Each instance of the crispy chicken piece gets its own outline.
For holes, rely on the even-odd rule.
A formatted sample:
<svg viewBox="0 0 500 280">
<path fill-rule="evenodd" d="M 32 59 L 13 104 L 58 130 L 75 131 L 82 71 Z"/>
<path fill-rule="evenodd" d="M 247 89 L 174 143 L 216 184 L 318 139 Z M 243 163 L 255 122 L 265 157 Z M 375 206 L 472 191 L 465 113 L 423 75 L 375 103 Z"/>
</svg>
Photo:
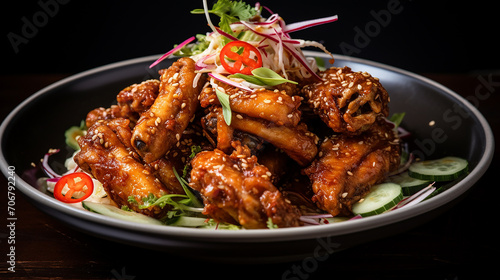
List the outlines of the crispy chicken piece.
<svg viewBox="0 0 500 280">
<path fill-rule="evenodd" d="M 299 123 L 301 115 L 299 108 L 302 100 L 301 96 L 289 96 L 285 91 L 261 89 L 251 92 L 247 92 L 225 84 L 220 84 L 218 89 L 229 95 L 229 101 L 232 112 L 241 113 L 255 118 L 259 118 L 270 121 L 278 125 L 295 126 Z M 199 97 L 201 106 L 205 108 L 211 105 L 220 105 L 214 89 L 210 86 L 204 88 Z"/>
<path fill-rule="evenodd" d="M 311 179 L 314 193 L 313 199 L 321 209 L 325 210 L 334 216 L 351 214 L 352 205 L 361 199 L 369 190 L 371 186 L 384 180 L 388 173 L 399 167 L 400 157 L 400 148 L 399 139 L 393 130 L 392 125 L 379 117 L 376 122 L 366 131 L 362 134 L 353 136 L 343 135 L 337 135 L 325 140 L 320 146 L 319 157 L 303 172 Z"/>
<path fill-rule="evenodd" d="M 304 123 L 301 123 L 295 127 L 279 126 L 264 120 L 251 118 L 240 114 L 239 118 L 235 113 L 233 113 L 231 126 L 235 129 L 253 134 L 267 141 L 276 147 L 282 150 L 291 158 L 304 167 L 311 162 L 316 155 L 318 150 L 316 145 L 319 139 L 316 135 L 309 131 Z"/>
<path fill-rule="evenodd" d="M 307 129 L 306 125 L 302 123 L 294 127 L 280 126 L 268 121 L 261 119 L 252 118 L 242 114 L 232 113 L 232 119 L 230 127 L 224 121 L 221 107 L 214 106 L 207 116 L 205 116 L 203 122 L 206 128 L 213 134 L 217 135 L 217 147 L 227 152 L 229 151 L 227 143 L 229 143 L 237 137 L 238 132 L 242 132 L 256 136 L 270 143 L 276 147 L 282 150 L 291 158 L 304 167 L 313 160 L 317 152 L 317 147 L 318 137 Z M 251 148 L 254 153 L 260 148 L 258 142 L 246 137 L 245 140 L 251 140 L 243 143 Z"/>
<path fill-rule="evenodd" d="M 218 149 L 198 153 L 192 161 L 191 181 L 190 186 L 201 193 L 205 201 L 205 214 L 210 215 L 219 220 L 231 223 L 236 222 L 246 228 L 266 228 L 269 219 L 279 227 L 291 227 L 301 225 L 300 218 L 300 213 L 297 208 L 286 201 L 276 187 L 271 183 L 269 170 L 264 166 L 257 163 L 257 158 L 251 155 L 248 148 L 236 141 L 232 143 L 235 150 L 230 156 Z M 229 214 L 224 217 L 221 211 Z"/>
<path fill-rule="evenodd" d="M 183 194 L 184 190 L 175 175 L 173 169 L 182 177 L 185 168 L 189 166 L 189 162 L 197 151 L 212 150 L 213 146 L 204 138 L 201 132 L 201 128 L 193 123 L 192 122 L 183 133 L 184 134 L 180 142 L 169 150 L 165 156 L 149 164 L 155 176 L 170 190 L 175 193 Z"/>
<path fill-rule="evenodd" d="M 81 149 L 73 158 L 80 168 L 89 173 L 102 183 L 106 192 L 115 203 L 120 207 L 124 205 L 137 212 L 156 218 L 161 218 L 169 209 L 169 207 L 160 208 L 157 206 L 141 209 L 138 207 L 144 203 L 142 199 L 147 197 L 151 194 L 158 198 L 165 194 L 170 193 L 140 161 L 138 156 L 130 145 L 131 131 L 129 127 L 129 120 L 121 118 L 111 120 L 99 121 L 89 128 L 87 134 L 83 137 L 79 137 L 78 142 Z M 136 202 L 131 202 L 129 197 L 134 197 Z"/>
<path fill-rule="evenodd" d="M 388 117 L 388 111 L 389 96 L 387 92 L 376 78 L 365 72 L 352 72 L 349 67 L 339 68 L 333 67 L 319 74 L 323 81 L 306 85 L 302 90 L 303 95 L 309 104 L 325 123 L 337 133 L 358 134 L 368 129 L 376 120 L 378 116 Z"/>
<path fill-rule="evenodd" d="M 204 82 L 203 78 L 199 79 L 196 85 L 193 84 L 196 75 L 195 70 L 195 63 L 191 58 L 184 57 L 173 63 L 168 69 L 164 71 L 160 78 L 160 85 L 159 94 L 151 107 L 142 114 L 133 131 L 132 139 L 132 143 L 136 150 L 141 156 L 145 162 L 150 163 L 164 156 L 167 151 L 180 140 L 182 133 L 193 118 L 198 105 L 198 95 Z"/>
<path fill-rule="evenodd" d="M 128 118 L 130 111 L 127 111 L 126 109 L 122 111 L 121 107 L 117 105 L 113 105 L 109 108 L 100 107 L 95 109 L 94 109 L 87 114 L 86 119 L 86 124 L 87 128 L 91 127 L 92 126 L 96 123 L 101 120 L 109 120 L 119 118 Z"/>
<path fill-rule="evenodd" d="M 117 101 L 119 106 L 123 108 L 128 108 L 128 111 L 133 112 L 134 117 L 136 122 L 140 115 L 151 107 L 155 100 L 159 92 L 160 81 L 155 79 L 150 79 L 143 82 L 139 84 L 134 84 L 123 89 L 117 96 Z"/>
<path fill-rule="evenodd" d="M 91 127 L 96 121 L 118 118 L 126 118 L 131 120 L 131 127 L 133 127 L 137 121 L 141 113 L 147 110 L 153 103 L 158 93 L 159 84 L 158 80 L 151 79 L 138 84 L 134 84 L 123 89 L 117 96 L 118 105 L 113 105 L 109 108 L 97 108 L 89 112 L 86 119 L 86 126 Z"/>
<path fill-rule="evenodd" d="M 256 154 L 264 148 L 264 140 L 249 133 L 237 130 L 230 126 L 228 126 L 224 119 L 222 112 L 222 108 L 218 106 L 212 106 L 207 114 L 202 119 L 202 125 L 204 129 L 205 136 L 209 139 L 211 139 L 212 144 L 217 147 L 217 149 L 221 150 L 228 154 L 232 152 L 233 148 L 231 145 L 231 141 L 240 141 L 242 145 L 250 148 L 252 154 Z"/>
</svg>

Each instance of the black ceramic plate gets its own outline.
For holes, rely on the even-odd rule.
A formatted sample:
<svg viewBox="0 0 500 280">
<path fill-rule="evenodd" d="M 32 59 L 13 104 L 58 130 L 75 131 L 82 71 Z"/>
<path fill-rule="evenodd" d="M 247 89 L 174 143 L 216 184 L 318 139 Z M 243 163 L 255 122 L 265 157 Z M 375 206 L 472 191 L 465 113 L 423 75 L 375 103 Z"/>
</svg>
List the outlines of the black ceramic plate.
<svg viewBox="0 0 500 280">
<path fill-rule="evenodd" d="M 392 67 L 364 60 L 337 55 L 334 66 L 349 66 L 355 71 L 365 71 L 378 78 L 390 94 L 391 100 L 390 106 L 391 112 L 406 112 L 403 126 L 417 137 L 411 143 L 416 154 L 428 159 L 451 155 L 469 159 L 470 174 L 442 193 L 414 206 L 367 218 L 327 225 L 269 230 L 220 231 L 146 225 L 122 221 L 71 207 L 39 191 L 32 180 L 32 162 L 37 162 L 49 148 L 62 148 L 61 161 L 73 151 L 64 150 L 64 131 L 71 126 L 78 125 L 91 109 L 112 104 L 118 92 L 127 86 L 157 76 L 156 71 L 147 68 L 158 56 L 145 57 L 107 65 L 66 78 L 37 92 L 21 104 L 5 119 L 0 128 L 1 141 L 0 167 L 7 177 L 8 166 L 14 166 L 17 174 L 16 187 L 39 209 L 77 229 L 103 238 L 144 247 L 169 251 L 177 254 L 214 260 L 249 261 L 289 260 L 310 256 L 319 258 L 325 254 L 348 248 L 354 245 L 401 232 L 424 222 L 450 207 L 483 175 L 491 161 L 494 147 L 492 132 L 483 116 L 463 98 L 450 90 L 426 78 Z M 321 53 L 305 52 L 309 56 L 323 57 L 328 67 L 328 58 Z M 162 62 L 161 67 L 167 67 L 172 60 Z M 57 158 L 52 165 L 57 169 Z"/>
</svg>

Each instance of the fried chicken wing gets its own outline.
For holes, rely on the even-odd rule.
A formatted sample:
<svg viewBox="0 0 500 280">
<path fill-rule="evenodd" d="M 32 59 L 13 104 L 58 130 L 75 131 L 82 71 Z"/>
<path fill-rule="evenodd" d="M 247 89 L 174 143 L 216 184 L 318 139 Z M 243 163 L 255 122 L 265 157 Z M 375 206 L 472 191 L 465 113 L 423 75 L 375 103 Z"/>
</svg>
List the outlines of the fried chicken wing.
<svg viewBox="0 0 500 280">
<path fill-rule="evenodd" d="M 207 114 L 202 119 L 202 124 L 204 128 L 204 132 L 206 137 L 212 140 L 213 145 L 217 147 L 217 149 L 221 150 L 228 154 L 232 152 L 233 148 L 231 144 L 232 141 L 240 141 L 242 145 L 246 146 L 250 149 L 252 154 L 255 154 L 264 148 L 264 140 L 247 132 L 236 130 L 225 122 L 222 112 L 222 108 L 219 106 L 212 106 Z"/>
<path fill-rule="evenodd" d="M 154 174 L 171 192 L 176 193 L 183 194 L 184 191 L 174 172 L 174 168 L 178 174 L 182 176 L 185 169 L 193 155 L 194 152 L 208 150 L 212 150 L 213 146 L 203 137 L 199 125 L 193 125 L 192 122 L 183 133 L 183 136 L 181 140 L 169 150 L 165 156 L 149 164 Z"/>
<path fill-rule="evenodd" d="M 96 108 L 88 113 L 86 119 L 86 126 L 91 127 L 96 122 L 100 120 L 105 120 L 117 118 L 128 118 L 131 122 L 131 127 L 133 127 L 137 121 L 140 114 L 147 110 L 153 103 L 158 93 L 159 81 L 157 80 L 151 79 L 138 84 L 131 85 L 120 91 L 117 97 L 118 105 L 113 105 L 109 108 Z"/>
<path fill-rule="evenodd" d="M 205 199 L 205 214 L 226 222 L 232 223 L 236 222 L 246 228 L 266 228 L 268 219 L 279 227 L 291 227 L 301 225 L 300 218 L 300 213 L 297 208 L 286 201 L 276 187 L 271 183 L 269 170 L 264 166 L 257 163 L 257 158 L 251 155 L 248 148 L 235 141 L 233 145 L 235 150 L 230 156 L 220 150 L 206 151 L 197 154 L 192 161 L 191 181 L 190 186 L 200 192 Z M 221 211 L 229 215 L 224 216 Z"/>
<path fill-rule="evenodd" d="M 310 163 L 316 155 L 318 150 L 316 145 L 318 141 L 318 137 L 308 130 L 306 125 L 302 123 L 294 127 L 279 126 L 264 120 L 251 118 L 247 116 L 238 115 L 234 113 L 233 114 L 231 126 L 235 129 L 247 132 L 257 136 L 267 141 L 283 151 L 291 158 L 301 165 L 304 166 Z"/>
<path fill-rule="evenodd" d="M 180 140 L 182 133 L 186 128 L 194 116 L 198 105 L 198 95 L 204 82 L 203 78 L 199 79 L 196 85 L 192 85 L 195 80 L 195 63 L 191 58 L 184 57 L 173 63 L 168 69 L 164 71 L 160 78 L 159 93 L 152 106 L 142 114 L 133 131 L 132 139 L 132 143 L 145 162 L 150 163 L 164 156 L 167 151 Z"/>
<path fill-rule="evenodd" d="M 387 92 L 376 78 L 365 72 L 352 72 L 349 67 L 339 68 L 333 67 L 319 74 L 324 81 L 306 85 L 302 90 L 303 95 L 308 103 L 326 124 L 336 132 L 340 133 L 357 134 L 368 129 L 376 120 L 378 116 L 388 117 L 388 108 L 389 96 Z"/>
<path fill-rule="evenodd" d="M 313 199 L 321 209 L 325 210 L 334 216 L 341 214 L 346 215 L 351 214 L 351 206 L 366 194 L 371 186 L 384 180 L 387 174 L 398 167 L 400 160 L 400 150 L 399 139 L 393 130 L 392 125 L 379 117 L 376 122 L 366 131 L 360 135 L 350 136 L 344 134 L 331 137 L 323 142 L 320 147 L 319 156 L 304 172 L 311 179 L 314 193 Z"/>
<path fill-rule="evenodd" d="M 295 126 L 299 123 L 301 115 L 299 108 L 302 100 L 301 96 L 290 96 L 285 91 L 261 89 L 251 92 L 247 92 L 225 84 L 221 84 L 217 87 L 222 91 L 229 95 L 229 101 L 232 112 L 241 113 L 255 118 L 259 118 L 270 121 L 278 125 Z M 203 108 L 208 107 L 211 105 L 220 105 L 214 89 L 210 86 L 205 88 L 200 95 L 200 103 Z"/>
<path fill-rule="evenodd" d="M 224 120 L 221 107 L 215 106 L 211 108 L 211 110 L 204 118 L 204 123 L 208 130 L 217 137 L 217 147 L 228 153 L 228 144 L 237 138 L 240 139 L 238 133 L 243 131 L 244 135 L 253 135 L 270 143 L 276 147 L 282 150 L 291 158 L 304 167 L 313 160 L 317 152 L 317 147 L 318 137 L 307 129 L 306 125 L 302 123 L 294 127 L 280 126 L 266 120 L 253 118 L 233 112 L 231 124 L 228 127 Z M 248 137 L 243 137 L 245 145 L 251 147 L 254 154 L 259 149 L 263 148 L 258 139 L 254 140 Z"/>
<path fill-rule="evenodd" d="M 119 106 L 123 108 L 127 108 L 129 112 L 133 112 L 135 117 L 136 117 L 135 122 L 136 122 L 140 115 L 151 107 L 155 100 L 159 92 L 160 81 L 155 79 L 150 79 L 143 82 L 139 84 L 134 84 L 127 87 L 121 91 L 117 96 L 117 101 Z"/>
<path fill-rule="evenodd" d="M 74 159 L 80 168 L 89 173 L 102 183 L 106 192 L 115 203 L 120 207 L 124 205 L 135 211 L 152 217 L 159 218 L 163 216 L 169 209 L 168 207 L 160 208 L 156 206 L 143 209 L 139 207 L 143 202 L 142 198 L 145 198 L 152 194 L 157 197 L 170 193 L 153 175 L 141 162 L 139 158 L 130 145 L 131 131 L 129 127 L 129 120 L 121 118 L 117 118 L 112 120 L 98 121 L 90 128 L 85 136 L 78 139 L 81 150 L 75 155 Z M 131 202 L 129 197 L 134 197 L 136 202 Z"/>
</svg>

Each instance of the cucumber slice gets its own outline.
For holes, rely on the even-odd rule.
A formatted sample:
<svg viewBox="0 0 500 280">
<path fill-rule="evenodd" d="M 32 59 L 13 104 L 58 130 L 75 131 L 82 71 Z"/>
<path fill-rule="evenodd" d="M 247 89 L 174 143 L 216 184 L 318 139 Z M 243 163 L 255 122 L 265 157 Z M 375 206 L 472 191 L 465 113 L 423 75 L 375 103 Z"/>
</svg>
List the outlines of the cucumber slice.
<svg viewBox="0 0 500 280">
<path fill-rule="evenodd" d="M 87 201 L 83 201 L 82 206 L 86 209 L 92 212 L 119 219 L 129 221 L 146 224 L 161 225 L 165 225 L 160 221 L 155 219 L 144 215 L 139 213 L 122 210 L 114 206 L 106 204 L 98 203 Z"/>
<path fill-rule="evenodd" d="M 392 208 L 403 199 L 403 195 L 401 186 L 397 184 L 393 183 L 384 183 L 373 186 L 368 193 L 363 199 L 356 203 L 352 207 L 352 212 L 356 215 L 360 215 L 364 217 L 370 216 L 382 213 Z"/>
<path fill-rule="evenodd" d="M 70 127 L 69 129 L 65 131 L 65 140 L 66 144 L 75 150 L 79 150 L 80 148 L 76 139 L 80 136 L 84 136 L 85 134 L 85 124 L 82 120 L 80 127 L 74 126 Z"/>
<path fill-rule="evenodd" d="M 425 187 L 429 185 L 433 181 L 426 180 L 422 180 L 414 178 L 409 176 L 408 172 L 405 172 L 400 174 L 389 177 L 388 181 L 398 184 L 402 187 L 403 195 L 406 196 L 410 196 L 416 193 Z"/>
<path fill-rule="evenodd" d="M 433 160 L 429 160 L 418 162 L 412 163 L 409 168 L 408 172 L 411 177 L 423 180 L 427 180 L 439 182 L 442 181 L 450 181 L 454 180 L 458 178 L 462 175 L 468 173 L 468 164 L 467 160 L 461 158 L 455 157 L 444 157 L 444 158 Z"/>
</svg>

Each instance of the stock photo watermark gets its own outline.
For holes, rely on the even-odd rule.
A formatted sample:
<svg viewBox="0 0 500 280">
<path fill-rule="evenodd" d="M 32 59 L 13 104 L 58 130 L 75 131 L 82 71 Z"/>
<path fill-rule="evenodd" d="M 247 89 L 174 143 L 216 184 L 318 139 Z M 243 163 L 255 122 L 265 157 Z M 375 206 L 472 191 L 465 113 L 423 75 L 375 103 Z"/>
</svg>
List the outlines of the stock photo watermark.
<svg viewBox="0 0 500 280">
<path fill-rule="evenodd" d="M 6 189 L 7 191 L 7 216 L 6 221 L 7 235 L 6 233 L 7 250 L 6 254 L 8 267 L 8 271 L 15 272 L 16 262 L 16 225 L 17 221 L 16 210 L 16 185 L 15 166 L 9 166 L 7 172 L 8 176 L 7 177 L 8 184 Z"/>
<path fill-rule="evenodd" d="M 320 238 L 316 238 L 317 246 L 314 248 L 312 256 L 307 257 L 303 259 L 300 263 L 291 265 L 282 275 L 281 280 L 295 280 L 308 279 L 311 274 L 317 271 L 319 267 L 320 263 L 326 261 L 330 255 L 340 250 L 341 244 L 333 240 L 331 236 Z"/>
<path fill-rule="evenodd" d="M 448 140 L 448 136 L 445 130 L 437 124 L 441 121 L 449 125 L 452 130 L 458 130 L 462 125 L 464 120 L 470 117 L 469 113 L 462 106 L 456 103 L 449 108 L 443 111 L 441 120 L 433 121 L 428 125 L 433 126 L 430 135 L 426 138 L 413 140 L 417 149 L 411 152 L 417 157 L 423 160 L 433 154 L 436 150 L 437 145 L 443 143 Z M 474 94 L 471 94 L 465 97 L 477 110 L 481 104 L 479 103 L 486 101 L 496 90 L 500 85 L 500 81 L 494 81 L 493 79 L 494 75 L 490 73 L 486 76 L 480 75 L 476 78 L 478 82 L 474 90 Z"/>
<path fill-rule="evenodd" d="M 22 16 L 20 20 L 21 22 L 21 26 L 19 30 L 9 32 L 7 35 L 7 39 L 8 39 L 13 50 L 15 54 L 19 53 L 21 46 L 28 44 L 31 39 L 38 35 L 39 31 L 49 23 L 50 19 L 55 17 L 59 13 L 61 5 L 69 4 L 70 0 L 40 0 L 37 2 L 39 9 L 35 12 L 30 17 L 26 16 Z"/>
<path fill-rule="evenodd" d="M 385 28 L 391 23 L 393 16 L 398 15 L 404 10 L 404 8 L 400 0 L 391 0 L 387 2 L 386 8 L 378 11 L 372 10 L 370 12 L 370 16 L 374 19 L 369 21 L 363 26 L 355 26 L 353 29 L 355 33 L 352 43 L 343 41 L 338 45 L 343 55 L 349 55 L 358 54 L 370 44 L 372 39 L 378 36 L 382 31 Z"/>
</svg>

